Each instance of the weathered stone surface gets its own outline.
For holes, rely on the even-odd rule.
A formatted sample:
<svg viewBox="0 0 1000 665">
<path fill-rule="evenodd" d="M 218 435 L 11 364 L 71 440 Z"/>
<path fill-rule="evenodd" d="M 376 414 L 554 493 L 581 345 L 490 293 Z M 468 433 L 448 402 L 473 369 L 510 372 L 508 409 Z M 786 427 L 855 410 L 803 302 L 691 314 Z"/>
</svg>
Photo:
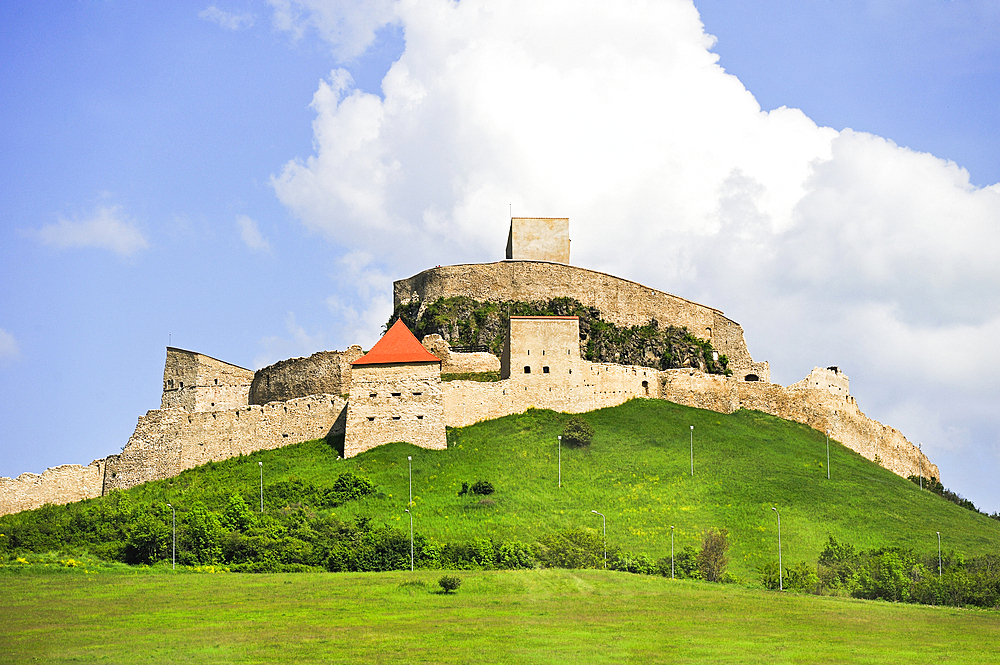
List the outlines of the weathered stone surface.
<svg viewBox="0 0 1000 665">
<path fill-rule="evenodd" d="M 254 373 L 252 382 L 249 388 L 249 404 L 263 405 L 273 401 L 281 401 L 318 394 L 346 395 L 350 392 L 351 372 L 351 363 L 365 354 L 359 345 L 353 345 L 345 351 L 326 351 L 318 352 L 306 358 L 295 358 L 284 360 L 261 369 Z"/>
<path fill-rule="evenodd" d="M 168 346 L 163 378 L 163 390 L 160 408 L 180 408 L 193 412 L 224 410 L 247 405 L 247 394 L 253 375 L 252 371 L 194 352 Z"/>
<path fill-rule="evenodd" d="M 424 336 L 421 344 L 431 353 L 441 359 L 442 363 L 441 370 L 442 374 L 455 373 L 475 373 L 495 371 L 500 371 L 500 360 L 490 352 L 479 352 L 461 353 L 452 351 L 449 343 L 437 334 Z"/>
<path fill-rule="evenodd" d="M 440 362 L 400 363 L 372 365 L 355 365 L 352 370 L 352 384 L 347 412 L 344 456 L 348 458 L 380 445 L 393 442 L 404 442 L 430 449 L 445 449 L 447 445 L 443 412 L 443 386 L 440 376 Z"/>
<path fill-rule="evenodd" d="M 86 466 L 68 464 L 46 469 L 42 474 L 24 473 L 13 479 L 0 476 L 0 515 L 38 508 L 47 503 L 60 504 L 96 497 L 102 494 L 105 460 L 97 460 Z"/>
<path fill-rule="evenodd" d="M 569 218 L 529 218 L 513 217 L 511 221 L 506 252 L 506 259 L 547 261 L 568 264 L 570 260 Z"/>
</svg>

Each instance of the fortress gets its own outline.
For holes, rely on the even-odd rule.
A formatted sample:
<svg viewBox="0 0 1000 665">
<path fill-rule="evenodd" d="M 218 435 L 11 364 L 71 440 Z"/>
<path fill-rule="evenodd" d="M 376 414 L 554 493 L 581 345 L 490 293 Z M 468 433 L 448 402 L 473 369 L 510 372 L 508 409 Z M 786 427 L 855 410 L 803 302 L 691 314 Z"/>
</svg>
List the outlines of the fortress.
<svg viewBox="0 0 1000 665">
<path fill-rule="evenodd" d="M 808 425 L 897 474 L 941 478 L 938 468 L 898 431 L 863 415 L 849 391 L 849 379 L 837 367 L 815 368 L 804 380 L 786 387 L 770 383 L 769 363 L 752 360 L 740 326 L 719 311 L 621 278 L 569 265 L 569 220 L 564 218 L 512 218 L 505 262 L 437 267 L 394 283 L 394 305 L 411 305 L 419 312 L 442 297 L 466 296 L 482 302 L 539 301 L 566 296 L 598 310 L 605 321 L 627 327 L 653 322 L 685 328 L 726 356 L 732 375 L 708 374 L 695 366 L 664 370 L 641 366 L 589 362 L 582 357 L 580 321 L 576 316 L 509 316 L 501 357 L 481 350 L 452 349 L 447 339 L 431 334 L 419 342 L 399 319 L 367 354 L 358 346 L 285 360 L 254 372 L 195 352 L 167 347 L 161 406 L 142 415 L 123 452 L 83 465 L 71 464 L 0 480 L 0 514 L 91 498 L 153 480 L 171 477 L 201 464 L 317 438 L 343 439 L 343 455 L 348 458 L 387 442 L 402 441 L 430 449 L 446 449 L 446 427 L 459 427 L 539 407 L 573 414 L 619 405 L 632 398 L 659 399 L 724 413 L 750 408 Z M 500 381 L 442 380 L 442 374 L 500 372 Z"/>
</svg>

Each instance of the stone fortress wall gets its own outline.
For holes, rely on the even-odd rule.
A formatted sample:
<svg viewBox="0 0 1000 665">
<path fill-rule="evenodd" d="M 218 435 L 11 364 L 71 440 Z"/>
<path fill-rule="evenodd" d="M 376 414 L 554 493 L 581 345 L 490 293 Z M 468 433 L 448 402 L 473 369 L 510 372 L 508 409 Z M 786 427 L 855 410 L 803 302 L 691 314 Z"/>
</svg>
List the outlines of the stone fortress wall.
<svg viewBox="0 0 1000 665">
<path fill-rule="evenodd" d="M 247 405 L 247 393 L 254 375 L 252 371 L 197 353 L 168 346 L 163 378 L 163 391 L 161 399 L 161 409 L 180 408 L 190 411 L 221 410 Z"/>
<path fill-rule="evenodd" d="M 575 413 L 619 405 L 632 398 L 657 398 L 723 413 L 749 408 L 806 424 L 903 477 L 915 474 L 940 478 L 939 469 L 896 430 L 864 416 L 850 394 L 848 377 L 835 368 L 815 368 L 805 379 L 787 388 L 771 383 L 768 362 L 754 362 L 746 347 L 742 328 L 715 309 L 606 274 L 569 265 L 568 219 L 513 218 L 506 262 L 438 267 L 394 283 L 395 305 L 417 301 L 424 305 L 442 297 L 467 296 L 480 301 L 535 301 L 567 296 L 599 310 L 603 318 L 620 326 L 642 325 L 653 319 L 664 325 L 683 326 L 729 357 L 734 376 L 708 375 L 696 369 L 663 370 L 585 361 L 580 354 L 579 321 L 574 317 L 511 317 L 502 360 L 488 353 L 455 353 L 439 335 L 427 336 L 421 344 L 442 362 L 424 368 L 350 365 L 364 354 L 359 346 L 279 362 L 255 373 L 201 354 L 169 347 L 164 370 L 161 407 L 142 416 L 122 453 L 84 465 L 65 465 L 0 480 L 0 514 L 80 500 L 174 475 L 201 464 L 326 436 L 345 435 L 345 456 L 394 440 L 403 440 L 428 448 L 445 448 L 444 426 L 458 427 L 527 410 L 532 407 Z M 501 382 L 441 381 L 440 373 L 499 371 Z M 541 229 L 557 236 L 551 244 L 531 235 Z"/>
<path fill-rule="evenodd" d="M 364 353 L 359 345 L 352 345 L 345 351 L 322 351 L 305 358 L 295 358 L 284 360 L 258 370 L 253 375 L 249 390 L 248 404 L 261 405 L 276 401 L 281 401 L 318 394 L 349 395 L 351 383 L 351 363 L 361 357 Z"/>
<path fill-rule="evenodd" d="M 715 349 L 729 358 L 729 367 L 738 378 L 765 381 L 771 380 L 768 362 L 754 362 L 747 348 L 741 326 L 723 315 L 721 311 L 627 280 L 595 271 L 554 262 L 513 260 L 493 263 L 446 266 L 429 269 L 409 278 L 394 282 L 394 306 L 419 301 L 424 307 L 440 298 L 466 296 L 482 302 L 549 300 L 558 297 L 568 297 L 599 310 L 605 320 L 620 326 L 644 325 L 654 318 L 662 325 L 685 327 L 694 335 L 711 341 Z"/>
</svg>

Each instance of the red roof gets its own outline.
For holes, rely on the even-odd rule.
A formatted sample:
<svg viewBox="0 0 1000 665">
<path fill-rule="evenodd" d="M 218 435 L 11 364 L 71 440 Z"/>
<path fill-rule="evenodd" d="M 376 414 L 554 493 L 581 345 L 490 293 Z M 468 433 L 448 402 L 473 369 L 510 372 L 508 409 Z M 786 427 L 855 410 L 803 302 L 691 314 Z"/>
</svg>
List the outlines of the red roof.
<svg viewBox="0 0 1000 665">
<path fill-rule="evenodd" d="M 426 350 L 406 326 L 400 318 L 372 348 L 368 353 L 352 363 L 352 365 L 365 365 L 399 363 L 432 362 L 441 362 L 441 360 Z"/>
</svg>

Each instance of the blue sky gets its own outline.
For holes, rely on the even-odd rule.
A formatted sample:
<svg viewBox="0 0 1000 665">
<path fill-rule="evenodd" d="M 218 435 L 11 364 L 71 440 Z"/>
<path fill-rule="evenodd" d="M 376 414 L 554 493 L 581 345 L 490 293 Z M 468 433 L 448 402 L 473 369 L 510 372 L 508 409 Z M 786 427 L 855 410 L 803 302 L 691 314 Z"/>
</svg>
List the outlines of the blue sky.
<svg viewBox="0 0 1000 665">
<path fill-rule="evenodd" d="M 1000 459 L 996 336 L 1000 158 L 1000 10 L 993 2 L 729 2 L 570 3 L 394 2 L 171 3 L 152 12 L 123 1 L 4 5 L 0 25 L 0 118 L 0 281 L 0 476 L 99 458 L 121 450 L 140 415 L 158 406 L 165 346 L 170 343 L 250 368 L 313 351 L 375 341 L 390 310 L 392 281 L 433 265 L 502 259 L 509 205 L 516 214 L 570 215 L 575 264 L 601 269 L 721 308 L 744 326 L 753 357 L 770 361 L 774 380 L 788 385 L 817 365 L 841 365 L 863 410 L 923 445 L 949 486 L 991 511 L 1000 510 Z"/>
</svg>

